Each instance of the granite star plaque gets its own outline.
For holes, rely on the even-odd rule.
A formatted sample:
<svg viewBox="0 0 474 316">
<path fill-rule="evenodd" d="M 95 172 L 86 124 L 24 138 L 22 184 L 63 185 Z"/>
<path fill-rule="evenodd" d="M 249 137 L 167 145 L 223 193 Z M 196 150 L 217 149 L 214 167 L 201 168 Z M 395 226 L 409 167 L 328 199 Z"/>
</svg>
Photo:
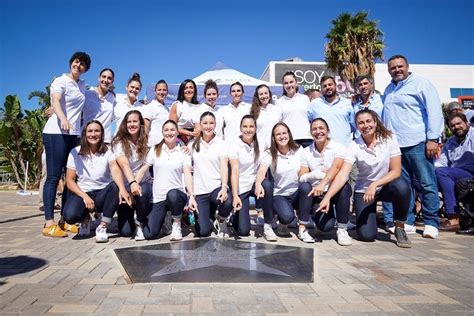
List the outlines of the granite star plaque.
<svg viewBox="0 0 474 316">
<path fill-rule="evenodd" d="M 170 243 L 115 249 L 116 255 L 133 283 L 164 282 L 214 282 L 257 283 L 261 282 L 282 283 L 313 282 L 313 248 L 304 248 L 278 245 L 211 238 L 199 239 Z"/>
</svg>

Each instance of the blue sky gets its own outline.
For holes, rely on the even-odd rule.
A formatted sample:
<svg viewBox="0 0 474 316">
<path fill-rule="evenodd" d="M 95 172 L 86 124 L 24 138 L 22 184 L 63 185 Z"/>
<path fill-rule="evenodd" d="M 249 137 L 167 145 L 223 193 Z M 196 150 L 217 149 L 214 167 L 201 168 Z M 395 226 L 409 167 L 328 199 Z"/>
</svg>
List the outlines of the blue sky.
<svg viewBox="0 0 474 316">
<path fill-rule="evenodd" d="M 77 1 L 63 0 L 1 0 L 0 5 L 0 97 L 2 105 L 6 94 L 17 94 L 25 109 L 37 107 L 36 101 L 27 101 L 27 94 L 34 90 L 43 90 L 53 77 L 68 71 L 68 61 L 72 53 L 79 50 L 88 52 L 92 59 L 92 68 L 82 77 L 89 85 L 95 85 L 99 70 L 105 67 L 114 68 L 116 92 L 124 92 L 125 83 L 133 72 L 139 72 L 145 85 L 163 78 L 170 83 L 178 83 L 187 78 L 193 78 L 210 68 L 218 61 L 252 76 L 260 77 L 269 61 L 286 59 L 297 56 L 306 61 L 324 61 L 325 35 L 330 27 L 330 21 L 343 12 L 369 11 L 369 19 L 378 20 L 385 35 L 385 57 L 400 53 L 406 55 L 411 63 L 434 64 L 474 64 L 473 29 L 474 0 L 395 1 L 371 0 L 347 1 L 340 0 L 318 1 L 242 0 L 238 1 L 192 0 L 144 0 L 140 1 L 122 0 Z"/>
</svg>

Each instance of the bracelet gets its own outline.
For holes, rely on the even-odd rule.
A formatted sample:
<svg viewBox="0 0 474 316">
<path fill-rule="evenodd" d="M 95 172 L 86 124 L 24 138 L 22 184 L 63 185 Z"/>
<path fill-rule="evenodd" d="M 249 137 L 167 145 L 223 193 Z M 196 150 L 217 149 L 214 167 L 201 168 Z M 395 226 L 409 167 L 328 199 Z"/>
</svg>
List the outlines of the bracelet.
<svg viewBox="0 0 474 316">
<path fill-rule="evenodd" d="M 227 190 L 229 186 L 226 184 L 221 184 L 221 187 L 225 187 Z"/>
<path fill-rule="evenodd" d="M 130 182 L 129 181 L 129 186 L 130 186 L 134 183 L 138 183 L 136 182 L 138 181 L 134 180 Z"/>
</svg>

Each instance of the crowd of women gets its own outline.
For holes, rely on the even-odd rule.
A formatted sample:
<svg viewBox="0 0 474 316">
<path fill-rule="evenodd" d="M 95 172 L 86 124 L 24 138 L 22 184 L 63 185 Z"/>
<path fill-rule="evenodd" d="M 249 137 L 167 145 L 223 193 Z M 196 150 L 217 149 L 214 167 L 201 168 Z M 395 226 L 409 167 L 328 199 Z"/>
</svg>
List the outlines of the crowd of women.
<svg viewBox="0 0 474 316">
<path fill-rule="evenodd" d="M 257 213 L 256 223 L 263 226 L 263 235 L 267 241 L 277 241 L 291 222 L 297 222 L 299 239 L 307 243 L 315 242 L 307 228 L 312 219 L 319 230 L 326 232 L 336 228 L 337 242 L 344 246 L 351 245 L 352 240 L 347 231 L 349 220 L 352 189 L 348 182 L 352 165 L 356 164 L 359 170 L 354 189 L 357 234 L 360 240 L 373 241 L 377 236 L 376 201 L 381 200 L 393 202 L 396 223 L 395 234 L 397 246 L 411 247 L 404 229 L 410 194 L 401 177 L 400 151 L 396 138 L 384 127 L 376 113 L 370 110 L 356 112 L 355 119 L 360 135 L 347 147 L 331 139 L 328 123 L 321 117 L 308 122 L 309 97 L 299 93 L 295 75 L 289 71 L 283 75 L 283 95 L 272 105 L 272 91 L 265 85 L 257 86 L 251 105 L 242 102 L 244 86 L 238 82 L 230 86 L 231 103 L 217 110 L 216 105 L 219 90 L 214 80 L 207 81 L 204 90 L 205 104 L 197 103 L 197 85 L 190 79 L 181 82 L 177 100 L 168 108 L 163 104 L 167 94 L 167 83 L 161 79 L 155 86 L 156 98 L 145 105 L 137 100 L 143 86 L 137 73 L 128 80 L 126 94 L 119 96 L 110 90 L 114 81 L 114 72 L 109 67 L 100 71 L 97 86 L 86 91 L 80 76 L 91 67 L 90 56 L 78 51 L 69 59 L 70 71 L 55 79 L 51 86 L 52 113 L 43 132 L 43 140 L 46 154 L 47 176 L 43 196 L 46 223 L 43 229 L 43 236 L 65 237 L 69 231 L 85 237 L 90 234 L 91 212 L 101 213 L 95 237 L 97 242 L 108 241 L 107 228 L 116 214 L 119 234 L 140 240 L 157 238 L 163 234 L 166 215 L 171 214 L 171 240 L 182 240 L 181 224 L 184 211 L 195 216 L 195 236 L 204 237 L 214 232 L 223 239 L 231 234 L 249 236 L 252 227 L 249 212 L 251 196 L 255 197 Z M 68 193 L 63 194 L 63 205 L 58 225 L 54 221 L 54 204 L 57 185 L 64 169 Z M 114 120 L 117 127 L 115 133 L 111 129 Z M 275 222 L 279 228 L 275 234 Z"/>
</svg>

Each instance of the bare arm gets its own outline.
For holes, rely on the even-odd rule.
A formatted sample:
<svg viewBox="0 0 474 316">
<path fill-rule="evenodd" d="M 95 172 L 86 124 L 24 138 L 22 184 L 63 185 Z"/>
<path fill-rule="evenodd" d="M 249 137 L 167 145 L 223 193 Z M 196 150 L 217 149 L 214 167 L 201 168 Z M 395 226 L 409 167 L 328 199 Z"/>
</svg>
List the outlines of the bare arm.
<svg viewBox="0 0 474 316">
<path fill-rule="evenodd" d="M 233 200 L 233 204 L 234 210 L 238 210 L 242 207 L 242 203 L 239 196 L 238 192 L 239 178 L 239 163 L 238 159 L 230 159 L 231 171 L 231 183 Z"/>
<path fill-rule="evenodd" d="M 117 163 L 121 170 L 122 170 L 123 174 L 128 182 L 128 183 L 132 183 L 130 186 L 130 190 L 133 196 L 134 195 L 141 195 L 141 189 L 132 172 L 128 159 L 125 155 L 123 155 L 116 158 Z"/>
<path fill-rule="evenodd" d="M 221 201 L 221 203 L 222 203 L 227 200 L 228 196 L 228 175 L 229 167 L 228 169 L 229 159 L 226 157 L 222 157 L 220 160 L 220 166 L 221 186 L 221 190 L 219 191 L 217 199 Z"/>
<path fill-rule="evenodd" d="M 189 207 L 194 211 L 198 211 L 197 207 L 197 203 L 195 199 L 193 187 L 193 180 L 191 170 L 192 170 L 191 166 L 185 166 L 183 169 L 185 185 L 187 191 L 190 197 L 189 198 Z"/>
<path fill-rule="evenodd" d="M 119 189 L 119 204 L 121 204 L 124 200 L 130 207 L 132 204 L 131 198 L 126 189 L 124 185 L 124 181 L 121 170 L 115 160 L 110 162 L 109 161 L 109 166 L 111 173 L 113 179 Z"/>
<path fill-rule="evenodd" d="M 60 101 L 62 96 L 61 93 L 57 92 L 53 92 L 52 94 L 51 105 L 54 112 L 60 121 L 60 126 L 62 130 L 69 131 L 71 127 L 71 126 L 68 120 L 61 107 Z"/>
<path fill-rule="evenodd" d="M 330 207 L 330 200 L 344 185 L 347 181 L 350 173 L 352 169 L 353 164 L 348 162 L 344 162 L 342 167 L 337 175 L 332 182 L 328 190 L 320 204 L 320 205 L 317 211 L 328 212 Z"/>
<path fill-rule="evenodd" d="M 261 184 L 265 178 L 265 176 L 268 170 L 268 166 L 264 164 L 260 164 L 260 165 L 257 172 L 255 186 L 255 195 L 257 199 L 265 197 L 264 196 L 264 190 Z"/>
<path fill-rule="evenodd" d="M 325 177 L 319 182 L 319 184 L 314 187 L 310 193 L 311 194 L 315 196 L 321 196 L 324 192 L 325 187 L 333 180 L 338 173 L 342 167 L 345 161 L 341 158 L 335 158 L 330 168 L 326 173 Z"/>
<path fill-rule="evenodd" d="M 401 175 L 401 156 L 395 156 L 390 158 L 389 165 L 389 172 L 384 176 L 376 181 L 372 182 L 368 187 L 365 193 L 363 198 L 366 203 L 371 203 L 375 199 L 375 195 L 377 187 L 383 186 L 400 177 Z"/>
</svg>

